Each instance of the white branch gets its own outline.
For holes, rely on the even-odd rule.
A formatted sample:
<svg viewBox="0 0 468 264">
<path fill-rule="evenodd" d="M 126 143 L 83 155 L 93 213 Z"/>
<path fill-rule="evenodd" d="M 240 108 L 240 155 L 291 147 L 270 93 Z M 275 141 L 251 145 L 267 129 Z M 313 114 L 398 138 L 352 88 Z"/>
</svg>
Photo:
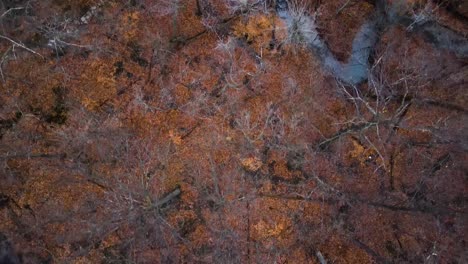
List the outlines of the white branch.
<svg viewBox="0 0 468 264">
<path fill-rule="evenodd" d="M 22 7 L 14 7 L 16 8 L 11 8 L 4 12 L 0 17 L 1 18 L 2 18 L 12 11 L 17 10 L 21 10 L 26 8 Z"/>
<path fill-rule="evenodd" d="M 22 48 L 34 54 L 39 56 L 44 59 L 44 56 L 43 56 L 37 52 L 27 47 L 23 44 L 15 41 L 8 37 L 1 35 L 0 34 L 0 38 L 7 40 L 13 44 L 15 46 L 21 47 Z"/>
</svg>

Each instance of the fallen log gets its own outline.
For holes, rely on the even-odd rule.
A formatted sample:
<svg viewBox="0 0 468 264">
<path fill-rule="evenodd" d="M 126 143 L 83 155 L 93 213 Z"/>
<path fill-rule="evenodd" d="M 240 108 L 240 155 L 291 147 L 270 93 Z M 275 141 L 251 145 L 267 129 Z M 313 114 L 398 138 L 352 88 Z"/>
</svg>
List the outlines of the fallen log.
<svg viewBox="0 0 468 264">
<path fill-rule="evenodd" d="M 181 194 L 181 192 L 180 188 L 177 188 L 162 198 L 157 201 L 155 201 L 152 207 L 153 209 L 155 208 L 159 208 L 163 206 L 171 201 L 177 197 Z"/>
</svg>

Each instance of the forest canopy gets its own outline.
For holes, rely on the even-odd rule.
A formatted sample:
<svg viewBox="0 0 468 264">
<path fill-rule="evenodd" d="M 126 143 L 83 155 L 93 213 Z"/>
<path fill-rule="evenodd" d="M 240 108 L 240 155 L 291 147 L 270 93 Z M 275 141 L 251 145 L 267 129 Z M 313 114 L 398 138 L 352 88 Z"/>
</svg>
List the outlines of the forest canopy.
<svg viewBox="0 0 468 264">
<path fill-rule="evenodd" d="M 464 1 L 409 0 L 1 0 L 0 13 L 0 263 L 408 263 L 468 263 L 466 239 L 468 146 L 467 135 L 468 25 L 468 4 Z"/>
</svg>

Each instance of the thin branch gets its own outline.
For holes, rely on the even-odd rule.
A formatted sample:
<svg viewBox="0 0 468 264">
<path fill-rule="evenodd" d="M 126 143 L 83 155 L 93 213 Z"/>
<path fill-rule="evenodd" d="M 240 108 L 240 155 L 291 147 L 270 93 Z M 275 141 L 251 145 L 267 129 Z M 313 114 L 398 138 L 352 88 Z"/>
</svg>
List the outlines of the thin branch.
<svg viewBox="0 0 468 264">
<path fill-rule="evenodd" d="M 344 4 L 336 11 L 335 15 L 337 15 L 341 13 L 345 8 L 348 8 L 346 7 L 350 4 L 351 0 L 349 0 Z"/>
<path fill-rule="evenodd" d="M 8 37 L 1 35 L 0 34 L 0 38 L 7 40 L 13 44 L 15 46 L 17 46 L 22 48 L 34 54 L 39 56 L 44 59 L 46 58 L 37 52 L 27 47 L 23 44 L 15 41 Z"/>
<path fill-rule="evenodd" d="M 2 80 L 3 83 L 7 82 L 5 81 L 5 77 L 3 71 L 3 65 L 5 61 L 8 57 L 9 56 L 7 56 L 11 49 L 11 47 L 9 47 L 7 51 L 6 50 L 2 56 L 0 63 L 0 73 Z"/>
<path fill-rule="evenodd" d="M 324 257 L 319 250 L 318 252 L 317 250 L 316 255 L 317 259 L 319 260 L 320 264 L 327 264 L 327 262 Z"/>
<path fill-rule="evenodd" d="M 68 42 L 61 40 L 57 38 L 55 39 L 58 43 L 59 42 L 63 44 L 76 47 L 81 48 L 85 48 L 89 49 L 93 47 L 90 45 L 82 45 Z"/>
<path fill-rule="evenodd" d="M 1 18 L 2 18 L 8 14 L 9 13 L 15 10 L 22 10 L 26 8 L 23 7 L 14 7 L 16 8 L 11 8 L 4 12 L 0 17 Z"/>
</svg>

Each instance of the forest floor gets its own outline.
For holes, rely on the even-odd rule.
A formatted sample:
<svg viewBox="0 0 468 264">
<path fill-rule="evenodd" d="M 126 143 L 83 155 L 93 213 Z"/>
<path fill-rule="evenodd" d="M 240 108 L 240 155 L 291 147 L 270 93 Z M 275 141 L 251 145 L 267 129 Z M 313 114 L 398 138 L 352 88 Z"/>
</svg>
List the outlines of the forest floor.
<svg viewBox="0 0 468 264">
<path fill-rule="evenodd" d="M 1 1 L 0 68 L 0 261 L 9 259 L 13 263 L 468 263 L 466 245 L 468 141 L 467 102 L 468 59 L 454 52 L 435 47 L 425 35 L 399 24 L 384 29 L 371 56 L 368 80 L 355 86 L 343 83 L 327 71 L 314 54 L 275 12 L 274 1 L 166 0 L 72 0 L 26 1 Z M 372 16 L 376 1 L 306 0 L 300 12 L 311 16 L 321 37 L 337 60 L 346 61 L 352 50 L 353 39 L 363 23 Z M 466 38 L 468 31 L 468 6 L 427 1 L 402 1 L 400 13 L 424 16 Z"/>
</svg>

